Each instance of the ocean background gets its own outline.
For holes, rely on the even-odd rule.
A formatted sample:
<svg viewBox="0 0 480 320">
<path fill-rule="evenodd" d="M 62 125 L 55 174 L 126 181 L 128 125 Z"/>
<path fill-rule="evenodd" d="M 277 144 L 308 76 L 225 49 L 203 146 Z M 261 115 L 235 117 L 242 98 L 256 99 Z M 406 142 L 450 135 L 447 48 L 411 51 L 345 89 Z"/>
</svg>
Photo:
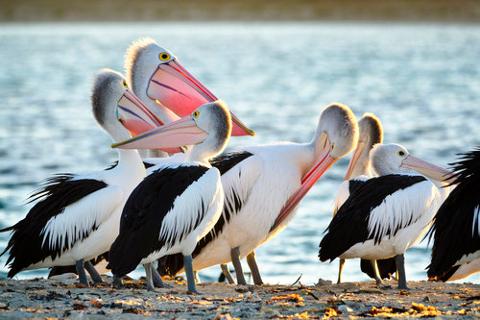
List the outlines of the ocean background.
<svg viewBox="0 0 480 320">
<path fill-rule="evenodd" d="M 25 200 L 41 181 L 54 173 L 91 171 L 103 169 L 116 159 L 116 153 L 109 147 L 110 141 L 95 122 L 90 110 L 89 96 L 94 74 L 100 68 L 107 67 L 122 71 L 124 52 L 133 40 L 146 36 L 153 37 L 158 43 L 174 52 L 184 65 L 217 95 L 228 103 L 233 111 L 257 132 L 256 138 L 233 138 L 230 146 L 270 143 L 281 140 L 303 142 L 311 139 L 323 106 L 335 101 L 349 105 L 359 117 L 365 112 L 375 112 L 384 123 L 386 142 L 402 143 L 415 155 L 440 165 L 445 165 L 454 160 L 456 154 L 480 144 L 480 131 L 478 125 L 480 118 L 480 25 L 355 23 L 209 23 L 81 24 L 0 24 L 0 227 L 10 226 L 23 218 L 30 206 Z M 265 282 L 291 284 L 302 274 L 301 283 L 312 284 L 320 278 L 336 281 L 338 263 L 320 263 L 317 258 L 319 241 L 331 218 L 333 200 L 348 163 L 347 158 L 341 160 L 322 178 L 301 203 L 298 213 L 284 232 L 257 250 L 257 260 Z M 426 279 L 425 268 L 429 264 L 430 252 L 425 241 L 406 253 L 407 279 Z M 344 281 L 366 280 L 356 261 L 347 261 L 344 273 Z M 219 273 L 218 266 L 201 272 L 201 279 L 208 281 L 215 280 Z M 20 273 L 16 278 L 28 278 L 46 275 L 46 269 Z M 0 251 L 6 246 L 10 234 L 0 233 Z M 6 277 L 5 255 L 0 258 L 0 277 Z M 465 281 L 479 282 L 480 276 L 473 276 Z M 137 277 L 144 274 L 140 267 L 133 275 Z"/>
</svg>

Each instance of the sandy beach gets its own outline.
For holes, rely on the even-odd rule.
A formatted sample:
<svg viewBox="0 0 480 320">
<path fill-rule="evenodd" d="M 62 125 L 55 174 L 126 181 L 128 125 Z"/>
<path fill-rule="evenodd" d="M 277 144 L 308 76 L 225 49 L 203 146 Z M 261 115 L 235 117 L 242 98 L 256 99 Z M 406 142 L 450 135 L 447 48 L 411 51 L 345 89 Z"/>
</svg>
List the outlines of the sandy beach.
<svg viewBox="0 0 480 320">
<path fill-rule="evenodd" d="M 216 283 L 199 284 L 200 295 L 187 295 L 185 287 L 181 280 L 167 282 L 174 287 L 170 289 L 157 289 L 157 293 L 143 290 L 143 280 L 128 281 L 124 290 L 114 290 L 109 286 L 110 279 L 105 278 L 106 283 L 90 288 L 82 288 L 77 285 L 75 277 L 63 279 L 0 280 L 0 319 L 44 318 L 53 319 L 59 318 L 120 319 L 154 318 L 177 319 L 259 319 L 310 319 L 378 317 L 387 318 L 408 317 L 476 318 L 480 316 L 480 285 L 467 283 L 463 284 L 450 284 L 426 282 L 410 282 L 410 291 L 397 291 L 395 281 L 388 282 L 385 289 L 378 289 L 373 282 L 349 283 L 338 285 L 322 280 L 316 286 L 304 286 L 299 282 L 293 285 L 239 286 Z"/>
</svg>

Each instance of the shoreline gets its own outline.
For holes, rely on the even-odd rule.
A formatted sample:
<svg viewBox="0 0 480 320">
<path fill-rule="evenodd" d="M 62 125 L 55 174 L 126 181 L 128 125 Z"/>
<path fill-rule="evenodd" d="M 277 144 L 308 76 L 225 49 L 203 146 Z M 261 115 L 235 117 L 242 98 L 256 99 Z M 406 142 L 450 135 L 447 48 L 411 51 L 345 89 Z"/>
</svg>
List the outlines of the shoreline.
<svg viewBox="0 0 480 320">
<path fill-rule="evenodd" d="M 353 0 L 300 0 L 296 1 L 282 0 L 271 1 L 241 0 L 224 1 L 218 0 L 207 0 L 203 1 L 187 0 L 173 2 L 163 1 L 140 0 L 135 2 L 124 0 L 86 0 L 79 2 L 66 2 L 59 0 L 25 0 L 20 3 L 13 1 L 7 1 L 0 12 L 0 22 L 13 21 L 21 22 L 60 21 L 117 21 L 121 22 L 134 21 L 143 21 L 147 22 L 160 21 L 246 21 L 362 21 L 433 22 L 465 22 L 480 23 L 480 3 L 475 0 L 414 0 L 365 0 L 361 1 Z"/>
<path fill-rule="evenodd" d="M 111 278 L 103 277 L 108 282 L 88 289 L 77 286 L 75 277 L 63 276 L 55 280 L 38 279 L 26 280 L 0 280 L 0 318 L 17 319 L 31 317 L 70 318 L 86 317 L 97 319 L 131 319 L 144 317 L 178 319 L 204 319 L 260 318 L 281 319 L 319 319 L 333 317 L 384 317 L 388 318 L 405 317 L 436 317 L 457 318 L 461 316 L 476 317 L 480 316 L 480 285 L 471 283 L 451 284 L 417 281 L 409 282 L 410 290 L 406 291 L 396 289 L 396 284 L 393 280 L 385 284 L 391 288 L 378 289 L 373 281 L 344 283 L 339 285 L 320 280 L 316 286 L 292 285 L 239 286 L 216 283 L 205 283 L 197 285 L 201 295 L 187 295 L 184 280 L 167 281 L 173 288 L 159 289 L 155 292 L 145 291 L 143 280 L 127 280 L 125 289 L 115 290 L 110 287 Z"/>
</svg>

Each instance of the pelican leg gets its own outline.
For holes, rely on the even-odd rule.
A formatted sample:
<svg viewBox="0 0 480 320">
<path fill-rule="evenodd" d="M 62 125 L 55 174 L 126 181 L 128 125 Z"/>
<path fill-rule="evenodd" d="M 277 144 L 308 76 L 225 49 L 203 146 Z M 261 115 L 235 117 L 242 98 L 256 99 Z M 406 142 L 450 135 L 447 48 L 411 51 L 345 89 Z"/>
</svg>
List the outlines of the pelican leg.
<svg viewBox="0 0 480 320">
<path fill-rule="evenodd" d="M 81 259 L 77 261 L 76 262 L 76 270 L 78 274 L 79 278 L 79 282 L 84 285 L 88 287 L 89 285 L 84 267 L 84 261 L 85 260 Z"/>
<path fill-rule="evenodd" d="M 114 275 L 113 277 L 112 286 L 116 289 L 120 289 L 124 288 L 123 281 L 122 283 L 122 278 L 118 276 Z"/>
<path fill-rule="evenodd" d="M 379 285 L 383 284 L 382 280 L 379 273 L 378 265 L 376 260 L 370 260 L 370 262 L 374 272 L 376 284 Z"/>
<path fill-rule="evenodd" d="M 253 251 L 247 255 L 247 262 L 251 271 L 253 279 L 255 285 L 263 285 L 263 282 L 259 271 L 258 266 L 256 262 L 255 256 L 255 252 Z"/>
<path fill-rule="evenodd" d="M 338 273 L 337 284 L 340 284 L 342 281 L 342 274 L 345 262 L 345 259 L 339 259 L 339 266 Z"/>
<path fill-rule="evenodd" d="M 404 255 L 403 254 L 395 256 L 395 260 L 398 276 L 398 289 L 409 289 L 407 285 L 405 269 L 404 260 Z"/>
<path fill-rule="evenodd" d="M 143 265 L 145 270 L 146 276 L 146 282 L 147 290 L 150 291 L 155 291 L 152 276 L 152 267 L 151 263 L 146 263 Z"/>
<path fill-rule="evenodd" d="M 187 280 L 187 293 L 190 294 L 196 294 L 200 293 L 196 290 L 195 276 L 194 276 L 192 260 L 193 260 L 191 255 L 187 255 L 189 256 L 184 256 L 184 269 L 186 274 Z"/>
<path fill-rule="evenodd" d="M 85 268 L 90 275 L 92 279 L 95 284 L 102 283 L 103 281 L 100 275 L 97 271 L 93 265 L 90 261 L 86 261 L 84 264 Z"/>
<path fill-rule="evenodd" d="M 230 284 L 234 284 L 235 282 L 228 268 L 228 265 L 226 264 L 222 264 L 220 265 L 224 276 L 225 276 L 225 278 L 228 282 Z"/>
<path fill-rule="evenodd" d="M 172 288 L 172 286 L 164 282 L 163 281 L 159 273 L 156 268 L 152 267 L 152 278 L 154 286 L 158 288 Z"/>
<path fill-rule="evenodd" d="M 235 248 L 231 249 L 231 259 L 234 266 L 235 272 L 236 272 L 237 284 L 242 285 L 247 285 L 244 275 L 242 267 L 240 260 L 240 254 L 239 247 Z"/>
</svg>

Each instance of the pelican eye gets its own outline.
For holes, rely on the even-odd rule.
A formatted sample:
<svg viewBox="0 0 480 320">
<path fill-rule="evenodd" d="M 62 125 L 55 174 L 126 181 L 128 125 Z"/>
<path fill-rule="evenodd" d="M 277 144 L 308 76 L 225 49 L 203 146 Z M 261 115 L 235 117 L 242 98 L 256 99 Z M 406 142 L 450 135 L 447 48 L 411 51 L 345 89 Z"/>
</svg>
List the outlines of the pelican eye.
<svg viewBox="0 0 480 320">
<path fill-rule="evenodd" d="M 194 111 L 193 114 L 192 114 L 195 119 L 198 119 L 200 115 L 200 112 L 198 111 Z"/>
<path fill-rule="evenodd" d="M 398 152 L 399 156 L 403 156 L 401 157 L 405 156 L 405 152 L 404 151 L 400 151 Z"/>
<path fill-rule="evenodd" d="M 122 84 L 126 89 L 128 87 L 127 84 L 126 80 L 124 80 L 123 79 Z"/>
<path fill-rule="evenodd" d="M 159 59 L 162 61 L 167 61 L 171 59 L 171 55 L 170 54 L 166 52 L 163 52 L 159 54 Z"/>
</svg>

